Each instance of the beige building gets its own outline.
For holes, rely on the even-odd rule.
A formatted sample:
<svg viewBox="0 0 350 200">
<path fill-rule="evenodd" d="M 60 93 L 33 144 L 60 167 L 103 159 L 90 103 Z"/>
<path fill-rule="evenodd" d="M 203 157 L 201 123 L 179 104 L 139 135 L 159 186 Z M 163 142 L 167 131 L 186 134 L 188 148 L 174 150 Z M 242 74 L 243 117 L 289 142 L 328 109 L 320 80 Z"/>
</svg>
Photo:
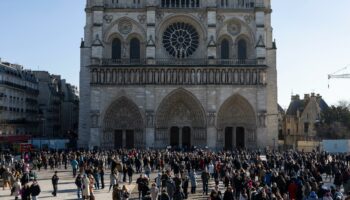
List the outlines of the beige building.
<svg viewBox="0 0 350 200">
<path fill-rule="evenodd" d="M 313 93 L 310 94 L 305 94 L 304 99 L 300 99 L 300 95 L 292 95 L 291 102 L 284 118 L 284 134 L 285 144 L 289 146 L 297 146 L 298 141 L 309 141 L 317 139 L 316 136 L 316 131 L 315 126 L 320 122 L 322 109 L 323 110 L 329 107 L 319 94 L 316 95 Z"/>
<path fill-rule="evenodd" d="M 38 86 L 38 81 L 32 72 L 23 68 L 23 66 L 16 64 L 12 64 L 8 62 L 2 62 L 0 59 L 0 136 L 35 136 L 40 134 L 38 127 L 40 120 L 38 114 L 38 105 L 37 98 L 39 93 Z"/>
<path fill-rule="evenodd" d="M 278 131 L 276 49 L 273 39 L 271 23 L 271 4 L 270 0 L 105 0 L 87 0 L 85 34 L 81 46 L 79 147 L 121 148 L 146 147 L 162 148 L 167 146 L 188 147 L 193 146 L 215 148 L 262 148 L 273 145 L 277 139 Z"/>
</svg>

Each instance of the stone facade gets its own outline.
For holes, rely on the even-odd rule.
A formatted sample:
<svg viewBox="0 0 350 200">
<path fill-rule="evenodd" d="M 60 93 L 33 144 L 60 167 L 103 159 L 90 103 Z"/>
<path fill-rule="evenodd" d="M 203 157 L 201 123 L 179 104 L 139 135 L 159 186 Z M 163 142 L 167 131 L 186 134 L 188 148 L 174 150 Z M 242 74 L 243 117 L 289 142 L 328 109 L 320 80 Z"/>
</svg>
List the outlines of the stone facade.
<svg viewBox="0 0 350 200">
<path fill-rule="evenodd" d="M 21 65 L 13 64 L 6 62 L 2 62 L 0 61 L 0 136 L 21 136 L 25 135 L 30 136 L 35 136 L 40 134 L 40 130 L 38 128 L 39 121 L 38 108 L 38 103 L 37 98 L 39 93 L 38 86 L 38 81 L 32 72 L 24 69 Z"/>
<path fill-rule="evenodd" d="M 215 149 L 240 147 L 253 148 L 272 146 L 278 134 L 276 46 L 272 39 L 271 14 L 271 0 L 227 0 L 223 1 L 209 0 L 182 1 L 172 0 L 142 0 L 138 1 L 88 0 L 86 8 L 86 22 L 84 39 L 81 46 L 79 136 L 79 147 L 86 147 L 117 148 L 115 147 L 162 148 L 168 146 L 188 147 L 192 146 L 207 147 Z"/>
<path fill-rule="evenodd" d="M 329 106 L 326 103 L 319 94 L 312 93 L 310 94 L 305 94 L 304 99 L 300 99 L 300 95 L 293 95 L 289 106 L 284 117 L 283 124 L 283 131 L 284 135 L 285 145 L 290 146 L 297 146 L 298 141 L 312 141 L 316 140 L 316 125 L 320 122 L 321 116 L 321 112 Z"/>
</svg>

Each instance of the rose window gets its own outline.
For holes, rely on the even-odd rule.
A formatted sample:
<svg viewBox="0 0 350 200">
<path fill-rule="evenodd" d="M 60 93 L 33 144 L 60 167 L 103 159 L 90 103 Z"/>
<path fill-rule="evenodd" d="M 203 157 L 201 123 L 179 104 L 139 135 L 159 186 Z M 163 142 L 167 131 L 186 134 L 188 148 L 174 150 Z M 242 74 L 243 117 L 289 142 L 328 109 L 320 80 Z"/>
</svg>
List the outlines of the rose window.
<svg viewBox="0 0 350 200">
<path fill-rule="evenodd" d="M 168 53 L 176 58 L 185 58 L 190 56 L 195 52 L 199 45 L 199 35 L 195 28 L 191 25 L 186 23 L 180 22 L 176 22 L 178 23 L 171 24 L 165 31 L 163 35 L 163 45 L 166 50 Z"/>
</svg>

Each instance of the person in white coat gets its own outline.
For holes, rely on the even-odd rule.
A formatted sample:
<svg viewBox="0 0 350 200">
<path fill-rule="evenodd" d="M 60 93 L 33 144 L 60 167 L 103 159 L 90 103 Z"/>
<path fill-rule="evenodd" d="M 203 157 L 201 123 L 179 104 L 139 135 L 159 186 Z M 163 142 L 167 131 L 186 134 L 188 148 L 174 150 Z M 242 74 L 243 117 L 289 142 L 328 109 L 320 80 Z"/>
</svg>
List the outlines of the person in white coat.
<svg viewBox="0 0 350 200">
<path fill-rule="evenodd" d="M 214 175 L 214 166 L 212 162 L 210 162 L 208 166 L 208 171 L 210 174 L 212 178 Z"/>
<path fill-rule="evenodd" d="M 20 195 L 22 194 L 20 194 L 21 188 L 21 183 L 19 179 L 16 179 L 16 180 L 13 185 L 12 187 L 13 187 L 12 191 L 13 193 L 11 194 L 15 196 L 15 200 L 18 200 Z"/>
<path fill-rule="evenodd" d="M 82 191 L 83 199 L 89 199 L 90 195 L 90 181 L 89 177 L 85 174 L 83 177 L 83 189 Z"/>
</svg>

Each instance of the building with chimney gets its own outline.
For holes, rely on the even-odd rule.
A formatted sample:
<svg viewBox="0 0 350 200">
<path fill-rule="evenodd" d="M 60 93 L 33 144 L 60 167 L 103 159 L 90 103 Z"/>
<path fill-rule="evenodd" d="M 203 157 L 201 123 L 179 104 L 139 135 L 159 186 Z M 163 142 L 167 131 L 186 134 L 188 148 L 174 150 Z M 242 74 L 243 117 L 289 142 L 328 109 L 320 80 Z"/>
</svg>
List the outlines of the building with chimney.
<svg viewBox="0 0 350 200">
<path fill-rule="evenodd" d="M 284 124 L 283 129 L 284 135 L 285 145 L 290 146 L 296 146 L 298 141 L 312 141 L 317 139 L 316 130 L 315 128 L 320 121 L 322 111 L 328 108 L 327 104 L 319 94 L 312 93 L 310 94 L 305 94 L 302 100 L 299 95 L 292 95 L 290 104 L 288 108 L 284 117 Z"/>
</svg>

